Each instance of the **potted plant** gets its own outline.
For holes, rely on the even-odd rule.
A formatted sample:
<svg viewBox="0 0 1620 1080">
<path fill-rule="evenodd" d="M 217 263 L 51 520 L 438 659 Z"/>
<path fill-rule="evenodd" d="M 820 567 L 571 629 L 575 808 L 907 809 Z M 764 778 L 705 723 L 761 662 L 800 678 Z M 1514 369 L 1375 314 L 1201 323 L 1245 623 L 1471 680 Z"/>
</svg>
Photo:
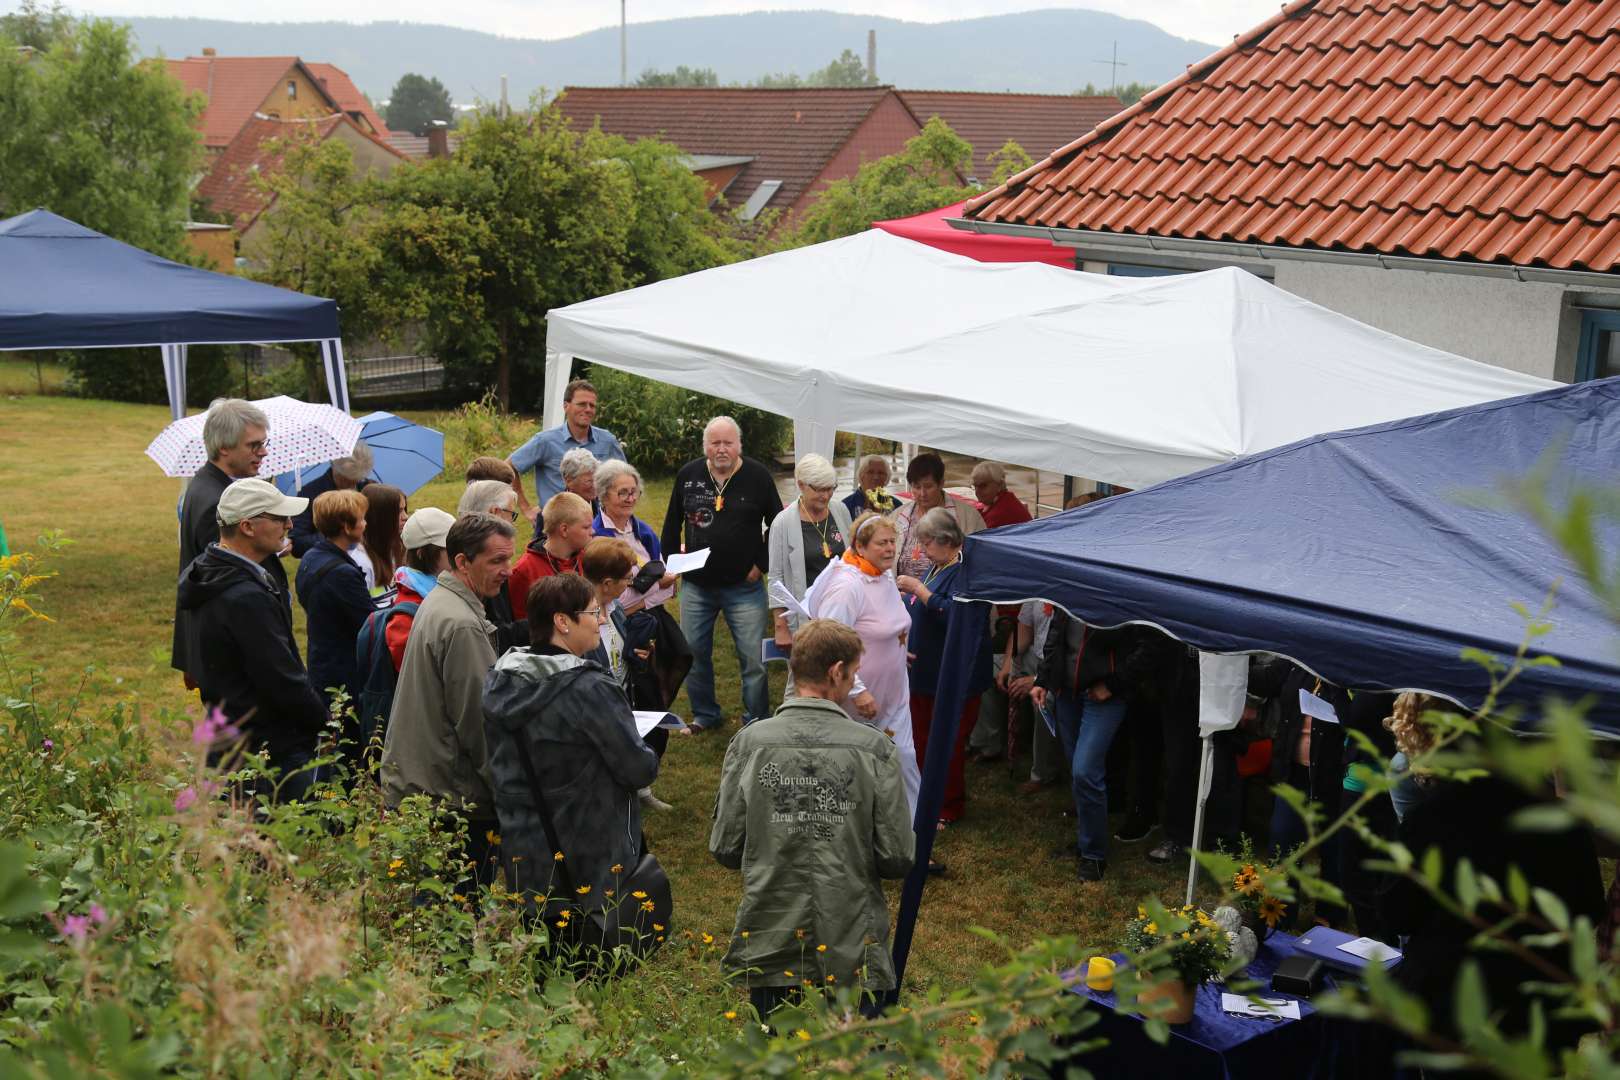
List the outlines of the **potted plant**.
<svg viewBox="0 0 1620 1080">
<path fill-rule="evenodd" d="M 1208 913 L 1190 905 L 1177 909 L 1138 909 L 1138 916 L 1127 925 L 1122 944 L 1123 951 L 1131 958 L 1133 968 L 1142 973 L 1136 1002 L 1145 1016 L 1175 1024 L 1186 1023 L 1192 1018 L 1197 986 L 1221 974 L 1231 954 L 1231 940 Z"/>
<path fill-rule="evenodd" d="M 1274 891 L 1284 880 L 1283 871 L 1274 865 L 1259 859 L 1253 849 L 1252 841 L 1246 834 L 1234 857 L 1237 863 L 1230 885 L 1233 896 L 1232 903 L 1242 917 L 1242 924 L 1253 932 L 1257 942 L 1263 942 L 1286 916 L 1288 904 Z"/>
</svg>

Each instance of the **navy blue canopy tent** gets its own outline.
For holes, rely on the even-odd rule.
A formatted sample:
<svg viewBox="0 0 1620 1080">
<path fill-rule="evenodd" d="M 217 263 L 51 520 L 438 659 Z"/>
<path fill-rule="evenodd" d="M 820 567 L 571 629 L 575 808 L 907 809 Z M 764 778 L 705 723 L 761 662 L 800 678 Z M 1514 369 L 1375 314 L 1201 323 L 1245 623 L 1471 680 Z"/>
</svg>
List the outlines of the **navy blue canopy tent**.
<svg viewBox="0 0 1620 1080">
<path fill-rule="evenodd" d="M 349 406 L 336 302 L 177 263 L 118 241 L 40 208 L 0 222 L 0 350 L 151 346 L 162 350 L 171 411 L 176 420 L 184 415 L 187 345 L 320 341 L 332 403 L 345 411 Z"/>
<path fill-rule="evenodd" d="M 1536 611 L 1556 588 L 1550 632 L 1534 642 L 1534 653 L 1556 657 L 1560 665 L 1524 669 L 1504 697 L 1533 706 L 1551 695 L 1592 701 L 1588 719 L 1596 730 L 1620 736 L 1620 629 L 1568 556 L 1528 516 L 1499 498 L 1505 483 L 1534 475 L 1550 504 L 1561 507 L 1576 488 L 1611 490 L 1620 478 L 1620 379 L 1609 379 L 1311 438 L 1042 520 L 968 537 L 957 594 L 960 599 L 1001 603 L 1043 598 L 1093 626 L 1150 623 L 1207 654 L 1278 653 L 1347 688 L 1424 690 L 1476 707 L 1490 689 L 1484 668 L 1459 656 L 1468 646 L 1510 659 L 1525 638 L 1526 626 L 1514 603 Z M 919 800 L 919 865 L 928 854 L 967 676 L 989 604 L 968 602 L 951 621 Z M 908 880 L 895 940 L 896 963 L 903 968 L 922 882 Z M 1620 522 L 1599 522 L 1598 551 L 1620 552 Z M 1205 732 L 1227 725 L 1210 723 L 1207 693 L 1199 717 Z"/>
</svg>

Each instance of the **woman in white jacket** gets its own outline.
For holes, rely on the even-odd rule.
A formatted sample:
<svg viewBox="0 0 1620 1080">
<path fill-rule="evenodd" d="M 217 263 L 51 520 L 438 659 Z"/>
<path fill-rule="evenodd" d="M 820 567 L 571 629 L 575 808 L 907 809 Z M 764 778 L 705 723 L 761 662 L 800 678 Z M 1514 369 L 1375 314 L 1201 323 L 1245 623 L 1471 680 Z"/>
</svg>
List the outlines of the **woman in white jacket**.
<svg viewBox="0 0 1620 1080">
<path fill-rule="evenodd" d="M 816 454 L 805 454 L 794 469 L 800 496 L 774 517 L 768 533 L 768 595 L 776 594 L 778 584 L 801 603 L 810 587 L 826 567 L 841 557 L 847 548 L 850 526 L 849 513 L 842 503 L 830 500 L 836 485 L 836 470 L 826 458 Z M 774 600 L 769 601 L 773 609 L 775 644 L 787 649 L 801 620 Z"/>
</svg>

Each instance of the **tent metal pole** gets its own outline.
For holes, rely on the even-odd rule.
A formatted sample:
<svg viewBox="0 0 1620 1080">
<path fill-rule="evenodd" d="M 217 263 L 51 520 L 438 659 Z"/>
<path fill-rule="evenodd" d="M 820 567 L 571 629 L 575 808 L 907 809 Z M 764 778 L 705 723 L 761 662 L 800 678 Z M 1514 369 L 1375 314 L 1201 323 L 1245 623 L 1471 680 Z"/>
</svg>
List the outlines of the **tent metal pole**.
<svg viewBox="0 0 1620 1080">
<path fill-rule="evenodd" d="M 1206 805 L 1212 784 L 1213 762 L 1213 743 L 1210 735 L 1203 735 L 1195 816 L 1189 851 L 1189 862 L 1185 904 L 1192 904 L 1199 866 L 1197 856 L 1200 846 L 1205 817 Z"/>
</svg>

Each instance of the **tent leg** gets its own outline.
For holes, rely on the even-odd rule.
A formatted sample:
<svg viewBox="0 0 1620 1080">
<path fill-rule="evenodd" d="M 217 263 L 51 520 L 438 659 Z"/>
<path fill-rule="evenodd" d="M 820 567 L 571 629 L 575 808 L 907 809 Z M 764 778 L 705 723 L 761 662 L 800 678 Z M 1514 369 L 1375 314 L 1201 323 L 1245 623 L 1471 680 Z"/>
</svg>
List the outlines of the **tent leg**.
<svg viewBox="0 0 1620 1080">
<path fill-rule="evenodd" d="M 350 410 L 345 364 L 340 338 L 321 340 L 321 351 L 330 401 L 333 406 L 345 412 Z"/>
<path fill-rule="evenodd" d="M 546 356 L 541 423 L 542 427 L 555 427 L 563 422 L 563 399 L 571 374 L 574 356 L 548 350 Z"/>
<path fill-rule="evenodd" d="M 165 376 L 167 393 L 172 419 L 177 420 L 184 418 L 186 405 L 186 374 L 187 346 L 178 344 L 168 344 L 160 347 Z"/>
<path fill-rule="evenodd" d="M 1204 824 L 1206 804 L 1212 784 L 1213 762 L 1213 745 L 1209 734 L 1202 737 L 1201 759 L 1194 821 L 1189 852 L 1189 862 L 1185 904 L 1192 904 L 1199 866 L 1197 858 Z"/>
</svg>

